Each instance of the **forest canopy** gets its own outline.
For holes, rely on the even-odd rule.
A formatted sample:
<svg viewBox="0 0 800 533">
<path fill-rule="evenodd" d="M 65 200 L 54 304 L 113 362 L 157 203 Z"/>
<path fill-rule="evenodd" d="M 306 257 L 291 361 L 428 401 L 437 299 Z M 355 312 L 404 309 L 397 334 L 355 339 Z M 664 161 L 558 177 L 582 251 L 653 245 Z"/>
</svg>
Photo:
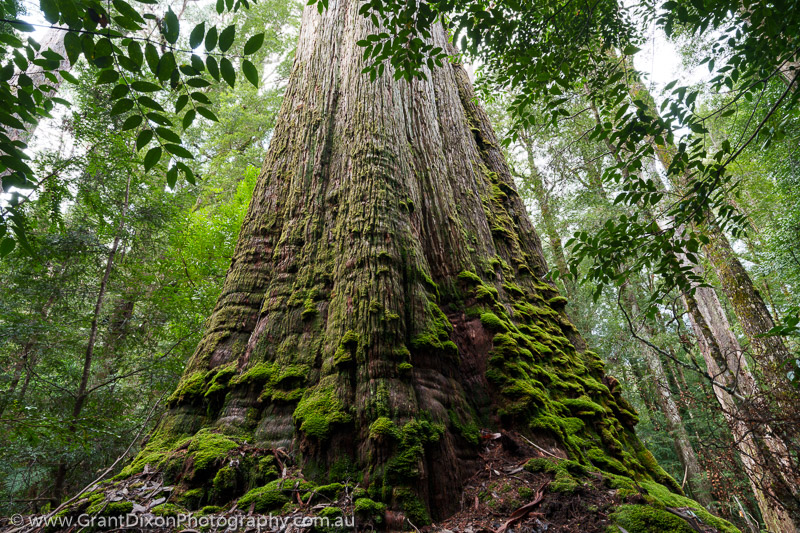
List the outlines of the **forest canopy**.
<svg viewBox="0 0 800 533">
<path fill-rule="evenodd" d="M 326 47 L 300 34 L 303 9 L 325 22 L 344 15 L 350 0 L 171 2 L 159 0 L 1 0 L 0 15 L 0 431 L 0 513 L 50 513 L 98 478 L 134 472 L 165 434 L 182 408 L 206 421 L 181 433 L 186 438 L 223 427 L 236 402 L 273 415 L 293 427 L 291 450 L 330 467 L 329 451 L 346 445 L 329 435 L 349 426 L 370 451 L 367 477 L 383 478 L 383 487 L 351 502 L 362 518 L 374 521 L 387 509 L 401 509 L 411 524 L 427 523 L 450 507 L 413 488 L 426 474 L 436 442 L 475 451 L 481 435 L 514 428 L 526 439 L 544 431 L 578 467 L 528 466 L 561 482 L 592 466 L 687 496 L 744 531 L 795 531 L 800 518 L 800 353 L 800 259 L 800 107 L 800 6 L 793 0 L 775 2 L 556 0 L 369 0 L 359 3 L 347 32 L 329 63 L 353 61 L 324 75 Z M 440 421 L 429 408 L 401 414 L 402 382 L 424 399 L 425 369 L 452 376 L 431 361 L 446 360 L 462 380 L 466 358 L 481 350 L 492 403 L 479 405 L 450 392 Z M 428 131 L 409 118 L 406 144 L 369 122 L 389 124 L 352 105 L 344 86 L 381 99 L 393 91 L 419 115 L 439 124 Z M 364 180 L 385 186 L 333 193 L 348 180 L 337 174 L 336 157 L 350 149 Z M 370 244 L 377 257 L 347 261 L 324 247 L 345 238 Z M 385 216 L 402 229 L 402 251 L 367 236 Z M 375 280 L 388 271 L 403 279 L 404 308 Z M 445 125 L 464 115 L 469 139 L 446 146 Z M 171 502 L 189 509 L 226 503 L 218 492 Z M 424 148 L 476 162 L 466 171 L 453 161 L 442 167 Z M 488 348 L 469 345 L 464 327 L 486 331 Z M 351 289 L 357 303 L 339 316 L 332 302 Z M 398 458 L 418 466 L 389 482 Z M 633 533 L 636 521 L 618 510 L 614 524 Z M 258 430 L 222 446 L 256 445 Z M 471 212 L 463 194 L 488 190 Z M 506 497 L 506 516 L 528 501 Z M 475 93 L 459 75 L 464 64 L 472 74 Z M 264 331 L 278 341 L 276 351 L 257 337 Z M 346 380 L 364 399 L 344 398 Z M 313 259 L 289 265 L 298 249 Z M 242 391 L 263 384 L 256 402 Z M 350 287 L 361 272 L 370 289 Z M 395 335 L 392 348 L 372 338 Z M 398 216 L 385 198 L 400 198 Z M 192 472 L 185 493 L 202 478 Z M 564 376 L 555 372 L 563 349 Z M 376 205 L 373 216 L 355 206 Z M 276 289 L 289 278 L 293 290 Z M 659 64 L 669 56 L 673 72 Z"/>
</svg>

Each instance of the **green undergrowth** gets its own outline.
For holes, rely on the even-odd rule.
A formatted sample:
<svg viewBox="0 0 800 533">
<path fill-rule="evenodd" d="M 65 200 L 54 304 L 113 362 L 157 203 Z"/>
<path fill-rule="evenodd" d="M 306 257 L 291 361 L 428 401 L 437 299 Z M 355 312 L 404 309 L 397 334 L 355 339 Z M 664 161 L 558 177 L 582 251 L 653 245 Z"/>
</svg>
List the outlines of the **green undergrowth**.
<svg viewBox="0 0 800 533">
<path fill-rule="evenodd" d="M 386 509 L 386 505 L 365 497 L 355 500 L 354 511 L 355 513 L 362 518 L 368 518 L 379 524 L 383 522 L 383 516 Z"/>
</svg>

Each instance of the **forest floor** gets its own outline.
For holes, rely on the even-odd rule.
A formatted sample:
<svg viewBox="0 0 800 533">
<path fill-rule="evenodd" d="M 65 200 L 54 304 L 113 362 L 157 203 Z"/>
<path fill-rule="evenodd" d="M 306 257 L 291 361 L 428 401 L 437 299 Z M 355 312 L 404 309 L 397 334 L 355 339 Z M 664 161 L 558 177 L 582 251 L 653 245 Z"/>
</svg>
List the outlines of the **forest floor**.
<svg viewBox="0 0 800 533">
<path fill-rule="evenodd" d="M 297 504 L 290 514 L 269 517 L 235 507 L 215 510 L 216 524 L 186 522 L 175 524 L 177 507 L 170 504 L 175 487 L 163 485 L 160 473 L 152 471 L 138 474 L 122 481 L 106 482 L 92 488 L 94 495 L 103 490 L 103 496 L 88 512 L 98 520 L 106 516 L 106 523 L 97 522 L 88 528 L 86 522 L 36 527 L 30 521 L 41 517 L 23 516 L 24 524 L 19 525 L 20 517 L 0 518 L 0 533 L 43 533 L 58 532 L 75 533 L 105 531 L 145 531 L 153 533 L 179 533 L 232 532 L 329 533 L 349 531 L 402 531 L 457 533 L 596 533 L 605 532 L 612 521 L 609 515 L 622 503 L 645 503 L 643 496 L 634 494 L 621 501 L 615 490 L 604 485 L 602 474 L 589 472 L 581 483 L 567 491 L 552 491 L 553 473 L 532 472 L 523 467 L 533 458 L 561 458 L 557 449 L 547 450 L 518 435 L 484 433 L 485 447 L 481 455 L 483 468 L 476 472 L 463 489 L 459 511 L 445 520 L 418 528 L 400 513 L 389 511 L 371 518 L 356 514 L 352 495 L 349 490 L 332 500 L 316 495 L 301 499 L 299 491 L 294 494 Z M 332 517 L 354 517 L 354 521 L 342 528 L 298 525 L 298 518 L 325 515 Z M 125 515 L 114 518 L 134 521 L 119 524 L 108 519 L 114 507 L 125 510 Z M 713 533 L 715 529 L 689 523 L 690 530 Z M 290 473 L 293 478 L 303 476 L 294 467 Z M 199 511 L 193 518 L 208 516 Z M 252 527 L 253 521 L 260 519 L 260 525 Z"/>
<path fill-rule="evenodd" d="M 482 456 L 484 465 L 463 488 L 461 511 L 445 520 L 431 526 L 431 531 L 451 531 L 455 533 L 538 533 L 543 532 L 592 533 L 605 531 L 610 522 L 605 512 L 620 503 L 615 497 L 615 490 L 602 487 L 602 479 L 598 476 L 597 483 L 585 484 L 576 488 L 574 492 L 554 492 L 547 489 L 553 478 L 552 474 L 540 472 L 534 474 L 522 468 L 530 459 L 556 456 L 557 450 L 552 451 L 528 445 L 518 437 L 505 434 L 489 441 Z"/>
</svg>

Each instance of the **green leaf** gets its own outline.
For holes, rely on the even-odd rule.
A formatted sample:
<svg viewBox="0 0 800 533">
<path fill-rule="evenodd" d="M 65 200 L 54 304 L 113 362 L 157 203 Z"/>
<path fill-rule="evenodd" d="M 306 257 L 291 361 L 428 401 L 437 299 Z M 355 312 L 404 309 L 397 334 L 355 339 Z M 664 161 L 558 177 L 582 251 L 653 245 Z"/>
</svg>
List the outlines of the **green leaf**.
<svg viewBox="0 0 800 533">
<path fill-rule="evenodd" d="M 40 0 L 40 7 L 44 15 L 45 19 L 48 23 L 54 24 L 58 23 L 60 16 L 60 11 L 57 4 L 56 0 Z"/>
<path fill-rule="evenodd" d="M 141 68 L 143 61 L 143 54 L 139 43 L 135 41 L 131 41 L 128 45 L 128 55 L 131 60 L 140 68 Z"/>
<path fill-rule="evenodd" d="M 6 63 L 0 70 L 0 81 L 6 81 L 10 80 L 13 76 L 15 71 L 13 63 Z"/>
<path fill-rule="evenodd" d="M 129 98 L 124 98 L 117 101 L 112 108 L 110 112 L 110 116 L 114 116 L 119 115 L 130 110 L 134 107 L 134 102 Z"/>
<path fill-rule="evenodd" d="M 144 23 L 144 20 L 139 13 L 139 12 L 123 0 L 113 0 L 113 7 L 123 15 L 131 19 L 137 23 Z"/>
<path fill-rule="evenodd" d="M 192 54 L 191 59 L 190 57 L 191 66 L 197 73 L 201 73 L 205 68 L 202 58 L 195 54 Z"/>
<path fill-rule="evenodd" d="M 215 25 L 214 27 L 210 28 L 207 33 L 205 39 L 205 47 L 208 52 L 214 49 L 217 43 L 217 30 Z"/>
<path fill-rule="evenodd" d="M 174 44 L 177 40 L 179 35 L 179 21 L 176 14 L 172 11 L 171 7 L 169 7 L 164 19 L 162 32 L 165 38 L 170 44 Z"/>
<path fill-rule="evenodd" d="M 142 25 L 127 17 L 119 15 L 117 15 L 112 18 L 119 26 L 125 29 L 132 31 L 137 31 L 141 29 Z"/>
<path fill-rule="evenodd" d="M 627 45 L 623 51 L 623 55 L 631 56 L 635 54 L 640 51 L 640 48 L 636 48 L 638 47 L 631 45 Z"/>
<path fill-rule="evenodd" d="M 242 69 L 244 74 L 248 81 L 256 87 L 258 87 L 259 77 L 258 71 L 254 65 L 248 60 L 243 60 L 242 65 Z"/>
<path fill-rule="evenodd" d="M 233 88 L 235 84 L 235 80 L 236 74 L 233 66 L 231 62 L 228 58 L 224 57 L 220 61 L 220 69 L 221 75 L 228 85 Z"/>
<path fill-rule="evenodd" d="M 184 116 L 182 122 L 182 126 L 185 131 L 191 124 L 195 120 L 196 113 L 194 109 L 189 109 Z"/>
<path fill-rule="evenodd" d="M 177 179 L 177 175 L 178 169 L 176 165 L 174 165 L 166 172 L 166 177 L 167 183 L 170 189 L 174 189 Z"/>
<path fill-rule="evenodd" d="M 64 38 L 64 44 L 68 59 L 71 65 L 74 65 L 82 52 L 82 46 L 80 37 L 77 34 L 70 31 L 65 33 Z"/>
<path fill-rule="evenodd" d="M 20 121 L 16 118 L 12 116 L 2 112 L 0 112 L 0 123 L 11 127 L 15 129 L 24 129 L 25 125 Z"/>
<path fill-rule="evenodd" d="M 185 106 L 188 102 L 188 96 L 185 94 L 181 94 L 177 99 L 175 105 L 175 113 L 179 113 Z"/>
<path fill-rule="evenodd" d="M 41 52 L 42 57 L 46 59 L 51 61 L 58 62 L 64 60 L 64 56 L 50 49 Z M 56 65 L 52 68 L 58 68 Z"/>
<path fill-rule="evenodd" d="M 97 85 L 101 85 L 116 82 L 120 77 L 119 73 L 112 69 L 102 71 L 98 76 L 96 82 Z"/>
<path fill-rule="evenodd" d="M 110 94 L 110 98 L 113 100 L 116 100 L 125 96 L 130 92 L 128 85 L 123 82 L 114 87 Z"/>
<path fill-rule="evenodd" d="M 214 113 L 207 108 L 206 107 L 198 106 L 197 108 L 197 112 L 202 116 L 206 118 L 215 122 L 218 122 L 218 119 Z"/>
<path fill-rule="evenodd" d="M 25 175 L 32 173 L 31 169 L 23 162 L 21 158 L 8 155 L 2 155 L 0 158 L 0 162 L 8 167 L 13 169 L 20 173 L 19 178 L 22 180 L 17 184 L 12 185 L 22 187 L 26 185 Z M 4 186 L 11 186 L 11 185 L 7 185 L 4 182 Z M 3 180 L 7 180 L 6 176 Z"/>
<path fill-rule="evenodd" d="M 12 218 L 15 219 L 16 224 L 12 226 L 12 230 L 16 236 L 16 240 L 21 247 L 29 254 L 35 257 L 35 253 L 32 248 L 27 238 L 25 229 L 22 221 L 19 216 L 12 215 Z"/>
<path fill-rule="evenodd" d="M 220 76 L 218 64 L 215 58 L 209 55 L 206 60 L 206 65 L 208 70 L 211 75 L 216 81 L 220 81 Z"/>
<path fill-rule="evenodd" d="M 211 105 L 212 105 L 212 103 L 210 99 L 203 93 L 195 91 L 191 93 L 191 98 L 196 101 L 202 104 Z"/>
<path fill-rule="evenodd" d="M 26 58 L 15 49 L 13 56 L 13 60 L 19 69 L 19 70 L 24 72 L 28 67 L 28 62 Z"/>
<path fill-rule="evenodd" d="M 141 115 L 137 114 L 131 116 L 127 119 L 125 121 L 122 126 L 122 131 L 127 131 L 133 129 L 137 127 L 142 123 L 143 119 Z"/>
<path fill-rule="evenodd" d="M 211 83 L 205 79 L 201 77 L 197 77 L 195 78 L 191 78 L 186 81 L 187 85 L 194 88 L 202 88 L 207 87 L 211 85 Z"/>
<path fill-rule="evenodd" d="M 177 165 L 184 173 L 185 178 L 190 184 L 195 185 L 196 183 L 195 177 L 193 171 L 185 164 L 181 162 L 177 162 Z"/>
<path fill-rule="evenodd" d="M 707 131 L 701 123 L 693 122 L 695 123 L 689 123 L 688 126 L 690 130 L 696 133 L 707 133 Z"/>
<path fill-rule="evenodd" d="M 10 237 L 5 237 L 0 243 L 0 257 L 4 257 L 11 253 L 16 246 L 16 242 Z"/>
<path fill-rule="evenodd" d="M 148 66 L 153 74 L 157 74 L 158 70 L 158 66 L 160 57 L 158 51 L 155 46 L 151 43 L 147 43 L 145 47 L 145 58 L 147 62 Z"/>
<path fill-rule="evenodd" d="M 225 8 L 224 0 L 217 0 L 216 3 L 216 10 L 218 14 L 224 13 L 223 12 Z"/>
<path fill-rule="evenodd" d="M 113 63 L 113 46 L 109 38 L 102 38 L 96 44 L 94 50 L 94 64 L 100 68 L 105 68 L 111 66 Z"/>
<path fill-rule="evenodd" d="M 146 117 L 151 121 L 164 126 L 171 127 L 172 123 L 163 115 L 159 114 L 155 112 L 146 113 Z"/>
<path fill-rule="evenodd" d="M 138 151 L 145 147 L 152 140 L 153 136 L 153 131 L 149 129 L 145 129 L 140 132 L 137 138 L 136 143 L 136 150 Z"/>
<path fill-rule="evenodd" d="M 202 43 L 205 33 L 205 22 L 201 22 L 201 23 L 195 26 L 190 35 L 189 41 L 191 50 L 196 48 Z"/>
<path fill-rule="evenodd" d="M 140 95 L 137 100 L 140 105 L 160 112 L 164 112 L 163 108 L 160 104 L 149 97 L 144 95 Z"/>
<path fill-rule="evenodd" d="M 219 38 L 219 45 L 220 51 L 225 52 L 230 48 L 233 43 L 235 35 L 235 25 L 229 25 L 220 33 Z"/>
<path fill-rule="evenodd" d="M 35 31 L 34 26 L 19 20 L 15 20 L 10 22 L 13 28 L 17 30 L 22 32 L 29 33 Z"/>
<path fill-rule="evenodd" d="M 162 148 L 159 146 L 150 149 L 146 154 L 144 160 L 144 167 L 146 173 L 148 171 L 158 163 L 161 158 L 162 154 Z"/>
<path fill-rule="evenodd" d="M 259 50 L 263 44 L 265 35 L 264 33 L 260 33 L 250 37 L 244 47 L 244 54 L 247 55 L 253 54 Z"/>
<path fill-rule="evenodd" d="M 136 63 L 129 58 L 122 54 L 117 54 L 117 60 L 122 68 L 131 72 L 137 72 L 141 70 L 141 65 Z"/>
<path fill-rule="evenodd" d="M 166 52 L 160 59 L 156 71 L 157 78 L 161 81 L 165 81 L 169 79 L 173 72 L 177 67 L 175 58 L 172 51 Z"/>
<path fill-rule="evenodd" d="M 182 64 L 178 67 L 180 71 L 180 72 L 184 74 L 186 76 L 196 76 L 200 74 L 200 72 L 199 72 L 191 66 L 187 64 Z"/>
<path fill-rule="evenodd" d="M 168 152 L 174 155 L 182 158 L 193 159 L 193 155 L 187 149 L 182 146 L 178 144 L 165 144 L 164 147 Z"/>
<path fill-rule="evenodd" d="M 164 127 L 157 127 L 156 132 L 158 136 L 164 139 L 169 142 L 174 143 L 181 143 L 181 138 L 176 133 L 169 129 Z"/>
<path fill-rule="evenodd" d="M 151 82 L 143 81 L 135 81 L 130 84 L 132 89 L 138 92 L 156 92 L 162 90 L 161 86 L 158 85 Z"/>
</svg>

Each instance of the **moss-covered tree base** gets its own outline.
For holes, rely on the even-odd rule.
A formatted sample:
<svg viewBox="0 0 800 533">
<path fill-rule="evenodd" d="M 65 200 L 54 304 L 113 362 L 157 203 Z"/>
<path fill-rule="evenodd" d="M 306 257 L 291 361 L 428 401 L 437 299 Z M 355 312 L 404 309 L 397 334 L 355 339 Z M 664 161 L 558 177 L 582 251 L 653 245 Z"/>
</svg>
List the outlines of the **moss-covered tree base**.
<svg viewBox="0 0 800 533">
<path fill-rule="evenodd" d="M 202 529 L 202 518 L 224 517 L 228 525 L 239 519 L 242 532 L 252 523 L 275 516 L 290 520 L 311 516 L 329 519 L 305 530 L 324 532 L 383 529 L 398 531 L 429 525 L 432 531 L 496 530 L 502 522 L 517 530 L 580 531 L 584 533 L 688 533 L 694 531 L 732 533 L 739 531 L 729 523 L 714 516 L 692 500 L 674 493 L 663 485 L 588 467 L 574 460 L 555 458 L 526 443 L 519 433 L 483 434 L 480 459 L 483 467 L 461 490 L 461 510 L 444 520 L 432 522 L 425 505 L 410 490 L 394 491 L 405 511 L 396 512 L 365 486 L 350 477 L 337 482 L 318 484 L 305 478 L 299 467 L 285 453 L 240 446 L 229 449 L 220 438 L 207 436 L 214 446 L 186 445 L 169 453 L 168 464 L 186 464 L 208 455 L 212 448 L 220 454 L 213 461 L 220 466 L 211 479 L 209 470 L 201 477 L 186 478 L 189 470 L 178 468 L 152 469 L 95 487 L 58 514 L 63 517 L 87 514 L 100 521 L 131 514 L 136 521 L 152 524 L 151 532 L 174 532 L 195 524 Z M 158 520 L 181 516 L 180 528 Z M 529 512 L 520 516 L 520 508 Z"/>
</svg>

